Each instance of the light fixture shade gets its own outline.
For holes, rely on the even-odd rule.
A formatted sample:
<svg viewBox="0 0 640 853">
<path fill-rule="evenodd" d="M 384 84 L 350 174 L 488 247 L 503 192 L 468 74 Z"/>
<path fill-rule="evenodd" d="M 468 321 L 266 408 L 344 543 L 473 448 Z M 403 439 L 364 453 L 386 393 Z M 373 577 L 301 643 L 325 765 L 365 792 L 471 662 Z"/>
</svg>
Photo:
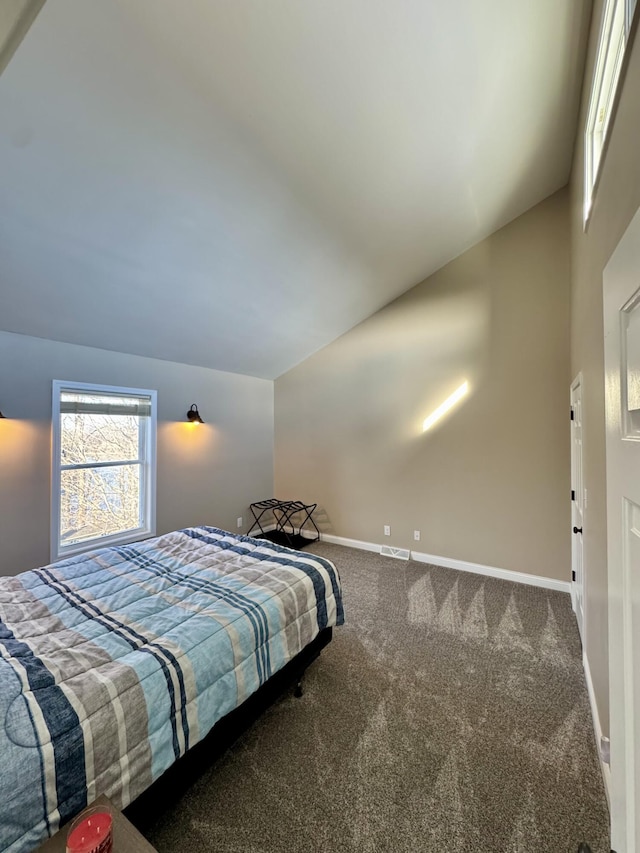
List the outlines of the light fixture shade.
<svg viewBox="0 0 640 853">
<path fill-rule="evenodd" d="M 191 406 L 187 413 L 187 418 L 190 423 L 204 424 L 204 422 L 200 415 L 196 404 L 194 402 Z"/>
</svg>

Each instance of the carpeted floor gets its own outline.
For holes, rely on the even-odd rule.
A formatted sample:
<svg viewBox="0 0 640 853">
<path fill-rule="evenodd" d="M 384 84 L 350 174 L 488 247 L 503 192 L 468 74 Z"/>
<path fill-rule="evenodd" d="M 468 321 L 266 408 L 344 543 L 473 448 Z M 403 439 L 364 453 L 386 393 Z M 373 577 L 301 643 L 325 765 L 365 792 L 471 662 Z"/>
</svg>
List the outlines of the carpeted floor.
<svg viewBox="0 0 640 853">
<path fill-rule="evenodd" d="M 595 853 L 609 852 L 607 807 L 595 747 L 576 624 L 567 595 L 320 543 L 310 549 L 335 561 L 343 579 L 347 624 L 334 632 L 334 640 L 307 672 L 303 699 L 286 694 L 183 794 L 176 797 L 144 831 L 160 853 L 215 851 L 222 853 L 411 852 L 576 853 L 580 840 L 588 841 Z"/>
</svg>

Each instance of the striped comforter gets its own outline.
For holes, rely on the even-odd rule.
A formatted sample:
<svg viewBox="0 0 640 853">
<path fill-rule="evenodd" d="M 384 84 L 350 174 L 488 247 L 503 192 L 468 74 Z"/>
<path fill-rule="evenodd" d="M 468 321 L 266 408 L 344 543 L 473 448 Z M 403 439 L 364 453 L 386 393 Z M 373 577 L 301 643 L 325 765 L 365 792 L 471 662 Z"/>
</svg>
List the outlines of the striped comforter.
<svg viewBox="0 0 640 853">
<path fill-rule="evenodd" d="M 0 761 L 0 851 L 28 851 L 102 792 L 122 808 L 127 805 L 189 748 L 207 734 L 216 721 L 236 707 L 326 628 L 344 622 L 339 579 L 334 566 L 324 559 L 209 527 L 197 527 L 174 532 L 142 543 L 101 549 L 10 578 L 0 578 Z"/>
</svg>

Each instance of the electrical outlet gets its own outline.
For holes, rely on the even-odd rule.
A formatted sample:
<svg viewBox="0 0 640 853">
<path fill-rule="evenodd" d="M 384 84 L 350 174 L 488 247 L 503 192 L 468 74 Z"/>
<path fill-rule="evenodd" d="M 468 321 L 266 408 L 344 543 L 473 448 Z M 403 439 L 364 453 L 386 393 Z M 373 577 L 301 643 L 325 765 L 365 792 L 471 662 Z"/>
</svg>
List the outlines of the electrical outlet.
<svg viewBox="0 0 640 853">
<path fill-rule="evenodd" d="M 389 536 L 391 535 L 390 530 L 390 526 L 388 525 L 384 525 L 384 534 L 385 536 Z"/>
<path fill-rule="evenodd" d="M 418 530 L 414 530 L 414 540 L 416 541 L 420 541 L 420 531 Z"/>
<path fill-rule="evenodd" d="M 243 524 L 243 518 L 241 517 L 237 517 L 237 528 L 242 528 Z"/>
</svg>

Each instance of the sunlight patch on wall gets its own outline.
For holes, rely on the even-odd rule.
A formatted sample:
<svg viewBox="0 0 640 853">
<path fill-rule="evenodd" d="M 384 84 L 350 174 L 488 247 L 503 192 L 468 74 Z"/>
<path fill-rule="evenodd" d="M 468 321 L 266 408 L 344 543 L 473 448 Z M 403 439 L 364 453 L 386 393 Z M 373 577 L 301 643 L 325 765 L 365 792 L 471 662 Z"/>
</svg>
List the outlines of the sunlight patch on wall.
<svg viewBox="0 0 640 853">
<path fill-rule="evenodd" d="M 469 392 L 469 382 L 465 381 L 439 406 L 424 420 L 422 428 L 423 432 L 427 431 L 433 426 Z"/>
</svg>

